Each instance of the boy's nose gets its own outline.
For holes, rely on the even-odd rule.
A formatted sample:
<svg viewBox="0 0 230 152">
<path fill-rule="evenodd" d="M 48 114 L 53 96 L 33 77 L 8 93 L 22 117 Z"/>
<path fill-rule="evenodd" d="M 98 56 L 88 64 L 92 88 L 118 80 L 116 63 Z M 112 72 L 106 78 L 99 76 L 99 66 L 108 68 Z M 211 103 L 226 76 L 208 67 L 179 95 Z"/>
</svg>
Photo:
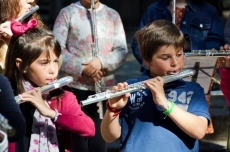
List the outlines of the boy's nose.
<svg viewBox="0 0 230 152">
<path fill-rule="evenodd" d="M 173 67 L 175 67 L 177 64 L 178 63 L 177 58 L 172 58 L 171 65 Z"/>
</svg>

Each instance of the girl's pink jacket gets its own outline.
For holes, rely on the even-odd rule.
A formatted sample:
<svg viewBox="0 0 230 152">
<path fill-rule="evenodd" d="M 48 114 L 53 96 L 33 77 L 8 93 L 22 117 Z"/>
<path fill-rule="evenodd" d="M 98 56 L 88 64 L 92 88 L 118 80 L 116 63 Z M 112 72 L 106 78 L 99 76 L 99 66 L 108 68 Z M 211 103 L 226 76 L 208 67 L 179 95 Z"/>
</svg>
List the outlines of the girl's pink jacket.
<svg viewBox="0 0 230 152">
<path fill-rule="evenodd" d="M 57 109 L 61 115 L 60 114 L 55 124 L 57 129 L 60 136 L 60 139 L 64 148 L 65 148 L 65 152 L 73 152 L 73 148 L 72 141 L 71 136 L 72 138 L 72 134 L 76 134 L 80 136 L 82 136 L 91 137 L 95 135 L 95 126 L 93 120 L 89 117 L 81 110 L 81 106 L 79 105 L 75 95 L 71 92 L 65 91 L 65 94 L 61 99 L 59 103 L 56 99 L 52 100 L 50 100 L 49 104 L 52 110 L 53 109 Z M 57 107 L 58 104 L 58 109 Z"/>
</svg>

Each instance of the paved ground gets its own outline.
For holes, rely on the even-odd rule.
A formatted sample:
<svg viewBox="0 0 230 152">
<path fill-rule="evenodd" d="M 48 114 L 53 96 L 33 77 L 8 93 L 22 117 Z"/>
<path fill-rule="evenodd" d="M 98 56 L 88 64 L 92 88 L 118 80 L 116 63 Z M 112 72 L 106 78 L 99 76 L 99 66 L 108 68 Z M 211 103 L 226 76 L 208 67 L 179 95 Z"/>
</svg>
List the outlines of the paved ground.
<svg viewBox="0 0 230 152">
<path fill-rule="evenodd" d="M 200 152 L 222 152 L 226 151 L 227 138 L 228 126 L 228 121 L 229 117 L 228 110 L 225 100 L 223 96 L 212 96 L 211 98 L 211 102 L 210 109 L 212 117 L 214 129 L 214 133 L 206 135 L 205 138 L 200 141 Z M 117 80 L 118 82 L 122 82 L 130 78 L 138 77 L 140 74 L 139 70 L 141 66 L 137 62 L 133 55 L 131 51 L 130 45 L 134 34 L 135 29 L 131 28 L 126 28 L 126 31 L 127 41 L 129 49 L 129 53 L 126 62 L 117 71 Z M 116 142 L 108 144 L 108 152 L 118 152 L 119 142 L 120 141 L 116 141 Z M 218 84 L 214 84 L 213 86 L 213 90 L 217 90 L 219 89 L 219 85 Z M 216 75 L 217 79 L 219 78 L 218 74 Z"/>
</svg>

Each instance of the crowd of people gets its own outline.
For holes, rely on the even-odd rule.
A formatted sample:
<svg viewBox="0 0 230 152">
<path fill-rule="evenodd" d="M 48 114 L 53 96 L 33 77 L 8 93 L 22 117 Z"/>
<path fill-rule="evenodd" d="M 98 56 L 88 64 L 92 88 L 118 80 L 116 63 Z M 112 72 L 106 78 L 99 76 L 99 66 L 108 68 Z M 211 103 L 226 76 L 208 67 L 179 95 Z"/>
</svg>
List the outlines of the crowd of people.
<svg viewBox="0 0 230 152">
<path fill-rule="evenodd" d="M 141 19 L 139 28 L 135 33 L 131 48 L 134 56 L 141 65 L 140 77 L 127 80 L 123 82 L 116 82 L 115 71 L 125 63 L 128 52 L 125 32 L 121 18 L 117 11 L 102 3 L 98 0 L 94 0 L 93 6 L 91 0 L 79 0 L 61 9 L 56 19 L 52 30 L 44 24 L 41 18 L 36 12 L 20 22 L 14 20 L 26 13 L 30 8 L 37 4 L 35 0 L 0 0 L 0 73 L 0 113 L 6 118 L 14 133 L 8 136 L 9 145 L 7 152 L 41 152 L 45 151 L 58 152 L 107 152 L 107 143 L 120 139 L 120 151 L 125 152 L 173 151 L 190 152 L 199 152 L 199 140 L 204 137 L 211 122 L 207 95 L 201 85 L 196 82 L 190 82 L 183 80 L 178 80 L 165 84 L 162 77 L 178 74 L 182 71 L 185 63 L 184 58 L 184 52 L 190 52 L 194 50 L 215 50 L 230 51 L 230 15 L 224 26 L 216 8 L 202 0 L 176 0 L 175 23 L 172 22 L 174 13 L 172 0 L 157 0 L 148 7 Z M 104 117 L 100 118 L 98 112 L 102 108 L 95 103 L 81 108 L 80 101 L 85 100 L 91 95 L 98 93 L 96 83 L 102 92 L 110 89 L 116 92 L 127 88 L 132 83 L 143 83 L 147 88 L 137 91 L 121 95 L 103 102 Z M 225 55 L 217 60 L 221 77 L 221 89 L 226 98 L 227 103 L 230 108 L 230 77 L 230 56 Z M 45 95 L 40 88 L 65 76 L 71 76 L 74 80 L 67 86 L 55 89 Z M 18 104 L 13 97 L 18 96 L 20 100 Z M 96 55 L 91 52 L 97 50 Z M 95 6 L 95 12 L 91 9 Z"/>
</svg>

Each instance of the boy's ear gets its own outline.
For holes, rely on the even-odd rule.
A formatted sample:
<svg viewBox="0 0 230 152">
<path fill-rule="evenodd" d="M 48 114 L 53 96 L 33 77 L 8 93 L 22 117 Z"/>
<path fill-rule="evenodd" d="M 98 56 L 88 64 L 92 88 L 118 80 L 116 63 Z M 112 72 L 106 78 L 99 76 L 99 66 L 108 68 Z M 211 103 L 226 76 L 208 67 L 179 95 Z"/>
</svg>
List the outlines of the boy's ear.
<svg viewBox="0 0 230 152">
<path fill-rule="evenodd" d="M 22 60 L 20 58 L 16 58 L 16 65 L 19 70 L 20 70 L 20 68 Z"/>
<path fill-rule="evenodd" d="M 144 60 L 143 61 L 147 68 L 148 66 L 148 69 L 151 65 L 152 64 L 148 61 Z"/>
</svg>

